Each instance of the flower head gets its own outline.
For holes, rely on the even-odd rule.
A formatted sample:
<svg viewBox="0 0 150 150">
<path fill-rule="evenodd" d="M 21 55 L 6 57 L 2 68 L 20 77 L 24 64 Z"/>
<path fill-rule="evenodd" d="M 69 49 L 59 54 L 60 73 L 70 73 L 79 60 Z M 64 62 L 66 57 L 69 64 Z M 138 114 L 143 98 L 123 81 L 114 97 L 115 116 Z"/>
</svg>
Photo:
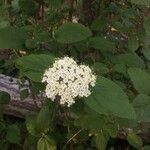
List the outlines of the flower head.
<svg viewBox="0 0 150 150">
<path fill-rule="evenodd" d="M 46 70 L 43 76 L 42 82 L 46 82 L 46 88 L 45 93 L 46 91 L 46 96 L 52 100 L 53 101 L 55 100 L 58 95 L 60 98 L 60 104 L 64 104 L 67 103 L 68 107 L 74 103 L 75 103 L 75 98 L 78 97 L 87 97 L 91 94 L 90 87 L 95 87 L 96 77 L 88 66 L 84 65 L 78 65 L 75 60 L 69 57 L 65 57 L 60 59 L 55 60 L 54 64 L 50 68 Z"/>
</svg>

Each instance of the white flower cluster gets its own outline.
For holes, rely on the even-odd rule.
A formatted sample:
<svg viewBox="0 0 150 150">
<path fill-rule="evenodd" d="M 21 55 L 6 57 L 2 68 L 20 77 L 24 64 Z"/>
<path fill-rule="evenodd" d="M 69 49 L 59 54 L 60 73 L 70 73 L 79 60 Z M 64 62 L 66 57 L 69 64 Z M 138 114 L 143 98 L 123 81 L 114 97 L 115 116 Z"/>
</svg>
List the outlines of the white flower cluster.
<svg viewBox="0 0 150 150">
<path fill-rule="evenodd" d="M 66 102 L 69 108 L 74 102 L 75 104 L 75 99 L 77 96 L 82 97 L 88 97 L 91 93 L 89 89 L 91 85 L 93 88 L 95 85 L 96 80 L 96 76 L 92 73 L 92 71 L 88 66 L 82 65 L 78 65 L 73 59 L 68 57 L 64 57 L 64 58 L 56 60 L 55 61 L 52 67 L 45 71 L 42 82 L 46 82 L 47 83 L 46 88 L 46 96 L 52 100 L 52 101 L 56 100 L 54 99 L 59 96 L 60 98 L 60 104 L 65 104 Z"/>
</svg>

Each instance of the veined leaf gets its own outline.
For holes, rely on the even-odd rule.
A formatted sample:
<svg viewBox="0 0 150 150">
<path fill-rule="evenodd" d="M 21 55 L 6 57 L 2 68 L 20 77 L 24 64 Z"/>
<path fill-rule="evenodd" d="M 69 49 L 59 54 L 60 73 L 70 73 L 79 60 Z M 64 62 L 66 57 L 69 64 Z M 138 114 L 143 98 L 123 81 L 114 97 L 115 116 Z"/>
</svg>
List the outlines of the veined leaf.
<svg viewBox="0 0 150 150">
<path fill-rule="evenodd" d="M 98 77 L 97 81 L 92 93 L 85 101 L 88 106 L 97 112 L 101 114 L 106 113 L 114 115 L 119 117 L 131 119 L 135 119 L 135 114 L 134 110 L 132 106 L 129 102 L 127 95 L 124 92 L 117 84 L 110 80 L 106 78 L 102 77 Z"/>
<path fill-rule="evenodd" d="M 90 30 L 90 29 L 81 24 L 77 23 L 66 23 L 68 24 L 64 24 L 56 31 L 55 35 L 55 38 L 58 42 L 63 43 L 73 43 L 81 41 L 86 39 L 92 35 L 92 34 Z"/>
<path fill-rule="evenodd" d="M 36 82 L 41 82 L 41 81 L 43 74 L 48 67 L 52 64 L 54 59 L 51 55 L 41 54 L 30 54 L 32 55 L 25 56 L 21 58 L 18 58 L 15 63 L 17 68 L 21 70 L 22 75 L 26 76 L 30 79 Z"/>
<path fill-rule="evenodd" d="M 112 53 L 115 49 L 115 43 L 110 41 L 109 40 L 102 37 L 92 37 L 94 38 L 90 38 L 89 42 L 89 46 L 102 51 L 110 51 L 111 52 L 112 50 Z"/>
<path fill-rule="evenodd" d="M 0 29 L 0 49 L 24 49 L 25 41 L 27 38 L 27 33 L 23 29 L 15 27 L 8 27 L 6 28 Z"/>
<path fill-rule="evenodd" d="M 141 122 L 150 122 L 150 96 L 143 94 L 139 94 L 133 101 L 133 105 L 135 108 L 137 116 L 137 120 Z"/>
<path fill-rule="evenodd" d="M 0 105 L 4 105 L 9 103 L 10 101 L 10 96 L 7 92 L 1 91 L 0 92 Z"/>
<path fill-rule="evenodd" d="M 150 95 L 150 76 L 146 71 L 139 68 L 130 68 L 128 71 L 128 73 L 134 86 L 134 87 L 139 93 L 144 94 Z"/>
<path fill-rule="evenodd" d="M 56 146 L 54 141 L 52 140 L 54 139 L 50 139 L 47 135 L 44 135 L 44 136 L 40 138 L 37 144 L 37 150 L 56 150 Z"/>
<path fill-rule="evenodd" d="M 129 133 L 127 137 L 128 142 L 134 147 L 138 149 L 141 149 L 143 144 L 142 140 L 139 136 L 134 133 Z"/>
<path fill-rule="evenodd" d="M 150 1 L 148 0 L 131 0 L 131 2 L 139 5 L 146 5 L 146 6 L 150 5 Z"/>
</svg>

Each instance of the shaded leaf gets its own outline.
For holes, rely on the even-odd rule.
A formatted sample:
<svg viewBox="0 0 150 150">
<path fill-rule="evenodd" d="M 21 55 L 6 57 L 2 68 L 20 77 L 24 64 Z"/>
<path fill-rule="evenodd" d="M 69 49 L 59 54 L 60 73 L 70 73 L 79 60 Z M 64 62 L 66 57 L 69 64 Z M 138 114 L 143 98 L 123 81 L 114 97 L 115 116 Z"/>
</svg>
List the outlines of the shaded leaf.
<svg viewBox="0 0 150 150">
<path fill-rule="evenodd" d="M 0 105 L 4 105 L 9 103 L 10 101 L 10 96 L 7 92 L 1 91 L 0 92 Z"/>
<path fill-rule="evenodd" d="M 144 145 L 143 150 L 150 150 L 150 146 L 145 146 Z"/>
<path fill-rule="evenodd" d="M 109 73 L 109 69 L 106 64 L 97 62 L 95 63 L 94 63 L 92 67 L 93 67 L 97 74 L 105 74 Z"/>
<path fill-rule="evenodd" d="M 28 89 L 23 89 L 25 90 L 21 90 L 20 93 L 20 99 L 22 100 L 26 99 L 29 95 L 29 93 Z"/>
<path fill-rule="evenodd" d="M 86 39 L 92 35 L 92 34 L 89 28 L 88 28 L 83 25 L 78 23 L 79 24 L 75 23 L 77 24 L 73 23 L 66 23 L 68 24 L 63 24 L 55 33 L 55 38 L 58 42 L 63 43 L 73 43 L 81 41 Z"/>
<path fill-rule="evenodd" d="M 150 5 L 150 1 L 148 0 L 131 0 L 131 2 L 137 4 L 142 5 L 146 5 L 146 6 Z"/>
<path fill-rule="evenodd" d="M 56 150 L 56 146 L 54 141 L 47 136 L 45 134 L 44 136 L 40 138 L 37 144 L 37 150 Z"/>
<path fill-rule="evenodd" d="M 6 28 L 0 29 L 0 49 L 24 49 L 25 40 L 27 39 L 27 33 L 23 29 L 15 27 L 8 27 Z"/>
<path fill-rule="evenodd" d="M 137 135 L 134 133 L 130 133 L 127 135 L 127 139 L 129 143 L 130 144 L 134 147 L 138 149 L 142 148 L 143 143 L 141 138 Z"/>
<path fill-rule="evenodd" d="M 146 18 L 145 17 L 144 24 L 144 28 L 146 32 L 147 35 L 150 35 L 150 17 Z"/>
<path fill-rule="evenodd" d="M 40 111 L 37 116 L 36 122 L 36 126 L 38 131 L 42 132 L 52 129 L 53 125 L 53 123 L 55 115 L 55 107 L 54 103 L 49 100 L 45 103 L 45 104 Z"/>
<path fill-rule="evenodd" d="M 112 62 L 116 64 L 122 64 L 128 67 L 135 67 L 144 68 L 145 66 L 144 62 L 138 55 L 129 53 L 125 53 L 127 54 L 121 54 L 116 56 L 112 58 Z"/>
<path fill-rule="evenodd" d="M 27 116 L 26 119 L 26 127 L 28 131 L 31 135 L 35 136 L 39 133 L 38 132 L 36 128 L 36 121 L 37 115 L 33 115 L 31 116 Z"/>
<path fill-rule="evenodd" d="M 95 138 L 95 140 L 98 150 L 106 150 L 107 143 L 109 139 L 109 136 L 102 134 L 104 133 L 99 133 Z"/>
<path fill-rule="evenodd" d="M 135 108 L 137 116 L 138 121 L 145 122 L 150 122 L 150 96 L 148 96 L 144 94 L 139 94 L 133 101 L 133 105 Z"/>
<path fill-rule="evenodd" d="M 9 126 L 8 127 L 6 137 L 7 140 L 11 143 L 15 144 L 19 144 L 21 139 L 20 130 L 18 126 L 14 124 Z"/>
<path fill-rule="evenodd" d="M 128 46 L 129 50 L 133 52 L 137 50 L 139 46 L 139 42 L 138 39 L 136 35 L 131 35 L 128 40 Z"/>
<path fill-rule="evenodd" d="M 150 95 L 150 75 L 144 70 L 142 70 L 138 68 L 130 68 L 128 71 L 130 77 L 135 89 L 140 93 Z"/>
<path fill-rule="evenodd" d="M 92 37 L 94 38 L 90 38 L 89 42 L 89 46 L 99 50 L 106 51 L 110 51 L 111 52 L 112 50 L 112 53 L 115 49 L 115 43 L 110 41 L 111 40 L 106 39 L 102 37 Z"/>
</svg>

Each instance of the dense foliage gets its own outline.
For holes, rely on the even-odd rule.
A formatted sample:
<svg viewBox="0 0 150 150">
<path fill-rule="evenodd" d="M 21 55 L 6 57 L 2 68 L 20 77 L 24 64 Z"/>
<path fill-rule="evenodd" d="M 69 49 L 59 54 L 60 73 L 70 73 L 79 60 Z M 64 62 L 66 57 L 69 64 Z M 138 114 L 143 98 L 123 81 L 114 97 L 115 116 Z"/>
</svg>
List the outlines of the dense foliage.
<svg viewBox="0 0 150 150">
<path fill-rule="evenodd" d="M 30 83 L 30 91 L 20 91 L 21 100 L 25 101 L 31 91 L 34 100 L 36 96 L 45 91 L 45 85 L 41 82 L 43 74 L 48 67 L 54 63 L 55 58 L 60 58 L 66 56 L 72 57 L 81 64 L 89 65 L 96 74 L 97 78 L 96 85 L 92 90 L 92 94 L 86 98 L 78 98 L 75 104 L 68 108 L 43 97 L 44 102 L 42 108 L 34 114 L 27 115 L 25 119 L 17 121 L 0 113 L 0 149 L 7 150 L 12 149 L 35 150 L 53 150 L 57 149 L 64 150 L 95 150 L 93 149 L 105 150 L 109 139 L 113 139 L 119 136 L 119 133 L 123 133 L 130 145 L 136 149 L 142 149 L 146 150 L 150 149 L 148 143 L 144 143 L 138 134 L 142 132 L 150 134 L 150 6 L 150 0 L 0 0 L 0 53 L 1 57 L 0 64 L 0 73 L 18 78 L 23 82 L 28 79 Z M 9 94 L 1 91 L 0 94 L 0 102 L 1 108 L 8 103 L 10 98 Z"/>
</svg>

